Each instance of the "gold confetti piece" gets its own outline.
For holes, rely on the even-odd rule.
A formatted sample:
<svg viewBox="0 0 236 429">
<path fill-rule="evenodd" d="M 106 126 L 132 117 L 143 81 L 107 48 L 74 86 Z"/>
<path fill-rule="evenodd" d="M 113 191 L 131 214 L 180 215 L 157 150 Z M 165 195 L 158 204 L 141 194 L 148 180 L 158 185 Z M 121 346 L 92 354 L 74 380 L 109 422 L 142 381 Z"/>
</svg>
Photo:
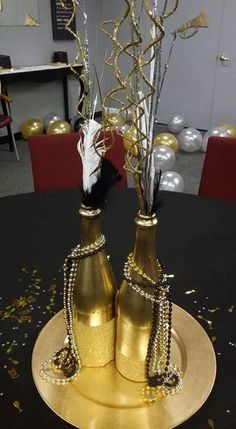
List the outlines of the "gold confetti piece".
<svg viewBox="0 0 236 429">
<path fill-rule="evenodd" d="M 189 290 L 184 293 L 187 295 L 189 295 L 196 292 L 193 288 L 192 290 Z"/>
<path fill-rule="evenodd" d="M 232 313 L 234 310 L 234 305 L 232 305 L 228 308 L 228 312 Z"/>
<path fill-rule="evenodd" d="M 22 316 L 18 318 L 17 319 L 18 323 L 23 324 L 21 323 L 27 322 L 31 322 L 32 319 L 31 316 Z"/>
<path fill-rule="evenodd" d="M 51 309 L 49 305 L 47 305 L 46 308 L 48 311 L 51 311 Z"/>
<path fill-rule="evenodd" d="M 13 406 L 19 410 L 19 412 L 22 412 L 23 410 L 23 408 L 21 408 L 19 401 L 14 401 L 13 404 Z"/>
<path fill-rule="evenodd" d="M 56 292 L 57 285 L 55 284 L 51 284 L 49 287 L 49 291 L 53 293 L 57 293 Z"/>
<path fill-rule="evenodd" d="M 212 336 L 211 339 L 212 343 L 214 343 L 216 341 L 217 337 L 216 336 Z"/>
<path fill-rule="evenodd" d="M 11 353 L 13 348 L 13 344 L 10 345 L 10 346 L 6 351 L 7 354 L 10 354 Z"/>
<path fill-rule="evenodd" d="M 27 269 L 24 267 L 20 269 L 22 270 L 21 271 L 25 273 L 29 273 Z"/>
<path fill-rule="evenodd" d="M 210 330 L 211 328 L 212 330 L 212 321 L 208 320 L 202 316 L 201 315 L 197 315 L 198 318 L 204 320 L 208 325 Z"/>
<path fill-rule="evenodd" d="M 208 425 L 211 429 L 215 429 L 215 427 L 214 423 L 212 419 L 208 419 Z"/>
<path fill-rule="evenodd" d="M 217 312 L 217 311 L 221 309 L 218 307 L 212 309 L 208 309 L 208 312 L 213 313 Z"/>
<path fill-rule="evenodd" d="M 19 363 L 20 362 L 10 357 L 7 359 L 12 362 L 14 365 L 18 365 Z"/>
<path fill-rule="evenodd" d="M 14 380 L 20 377 L 20 376 L 15 369 L 15 368 L 10 369 L 12 370 L 8 370 L 8 372 L 12 379 Z"/>
</svg>

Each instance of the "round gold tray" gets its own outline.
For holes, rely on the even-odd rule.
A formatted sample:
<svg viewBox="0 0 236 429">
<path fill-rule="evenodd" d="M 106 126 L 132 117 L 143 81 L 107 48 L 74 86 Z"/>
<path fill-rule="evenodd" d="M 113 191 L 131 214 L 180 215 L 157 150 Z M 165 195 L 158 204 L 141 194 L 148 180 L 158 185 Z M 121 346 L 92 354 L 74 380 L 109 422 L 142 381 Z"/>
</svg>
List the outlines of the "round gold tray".
<svg viewBox="0 0 236 429">
<path fill-rule="evenodd" d="M 53 317 L 40 332 L 33 351 L 32 362 L 32 369 L 34 381 L 41 396 L 50 408 L 63 419 L 80 429 L 170 429 L 176 427 L 189 418 L 201 407 L 209 395 L 214 383 L 216 372 L 216 363 L 214 350 L 210 340 L 200 324 L 190 315 L 178 306 L 173 305 L 173 325 L 171 361 L 177 365 L 184 373 L 183 388 L 177 395 L 167 397 L 158 403 L 148 406 L 143 403 L 140 393 L 144 384 L 130 381 L 121 376 L 116 369 L 113 361 L 105 367 L 95 368 L 83 368 L 80 374 L 76 380 L 63 386 L 48 383 L 39 376 L 40 365 L 62 347 L 66 336 L 65 325 L 62 311 Z"/>
</svg>

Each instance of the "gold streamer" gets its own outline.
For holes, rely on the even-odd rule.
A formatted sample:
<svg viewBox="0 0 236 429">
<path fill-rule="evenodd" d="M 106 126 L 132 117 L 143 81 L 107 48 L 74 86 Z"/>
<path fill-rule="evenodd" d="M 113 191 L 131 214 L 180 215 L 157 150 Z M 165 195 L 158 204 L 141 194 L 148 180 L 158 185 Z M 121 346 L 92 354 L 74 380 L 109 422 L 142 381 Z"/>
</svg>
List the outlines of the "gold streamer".
<svg viewBox="0 0 236 429">
<path fill-rule="evenodd" d="M 208 312 L 213 313 L 214 313 L 220 310 L 220 308 L 218 307 L 212 309 L 208 309 Z"/>
<path fill-rule="evenodd" d="M 200 315 L 196 316 L 200 319 L 204 320 L 208 325 L 210 330 L 212 329 L 212 321 L 207 319 Z"/>
</svg>

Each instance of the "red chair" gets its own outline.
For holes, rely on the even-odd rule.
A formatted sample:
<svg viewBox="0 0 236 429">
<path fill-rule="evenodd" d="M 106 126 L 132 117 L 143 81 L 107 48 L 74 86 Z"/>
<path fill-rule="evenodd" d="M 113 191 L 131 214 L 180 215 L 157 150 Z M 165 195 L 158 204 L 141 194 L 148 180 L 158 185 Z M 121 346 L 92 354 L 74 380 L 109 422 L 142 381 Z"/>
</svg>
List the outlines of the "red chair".
<svg viewBox="0 0 236 429">
<path fill-rule="evenodd" d="M 0 94 L 0 98 L 2 105 L 3 110 L 3 114 L 0 114 L 0 129 L 4 127 L 7 127 L 8 134 L 10 147 L 10 150 L 14 150 L 16 155 L 17 161 L 19 161 L 20 160 L 18 152 L 14 135 L 12 131 L 11 126 L 12 118 L 10 114 L 10 102 L 12 102 L 12 98 L 4 94 Z"/>
<path fill-rule="evenodd" d="M 31 158 L 33 177 L 35 191 L 42 191 L 78 188 L 82 182 L 82 165 L 80 157 L 77 150 L 77 143 L 79 139 L 79 133 L 71 133 L 67 134 L 43 135 L 42 136 L 32 137 L 29 141 L 29 146 Z M 112 149 L 107 152 L 106 156 L 114 165 L 118 170 L 122 176 L 122 180 L 117 185 L 121 187 L 127 187 L 127 175 L 123 167 L 125 162 L 124 155 L 124 150 L 121 137 L 115 133 L 115 143 Z M 109 138 L 111 138 L 109 133 Z"/>
<path fill-rule="evenodd" d="M 210 197 L 232 202 L 236 202 L 236 138 L 210 137 L 208 141 L 208 145 L 202 172 L 198 195 L 203 196 Z"/>
</svg>

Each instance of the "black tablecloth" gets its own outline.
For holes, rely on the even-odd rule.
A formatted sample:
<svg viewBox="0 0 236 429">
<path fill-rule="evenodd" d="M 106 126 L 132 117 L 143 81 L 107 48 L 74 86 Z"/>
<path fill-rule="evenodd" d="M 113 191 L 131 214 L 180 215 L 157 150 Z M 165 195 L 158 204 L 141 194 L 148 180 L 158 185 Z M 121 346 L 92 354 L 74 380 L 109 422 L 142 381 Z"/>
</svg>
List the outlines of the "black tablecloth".
<svg viewBox="0 0 236 429">
<path fill-rule="evenodd" d="M 43 325 L 62 307 L 63 278 L 62 265 L 65 257 L 79 241 L 80 231 L 78 211 L 80 204 L 79 190 L 58 192 L 20 195 L 0 199 L 1 239 L 0 259 L 1 263 L 0 280 L 0 347 L 1 351 L 0 374 L 0 427 L 4 429 L 39 429 L 44 428 L 63 429 L 71 427 L 52 412 L 40 397 L 34 385 L 31 373 L 31 355 L 36 338 Z M 235 361 L 236 349 L 235 317 L 236 277 L 235 261 L 236 257 L 236 204 L 232 204 L 188 195 L 163 192 L 160 197 L 159 220 L 157 243 L 158 255 L 165 265 L 167 272 L 176 274 L 173 283 L 173 300 L 195 317 L 202 316 L 204 319 L 198 319 L 214 342 L 218 367 L 216 383 L 209 398 L 201 409 L 189 420 L 181 425 L 181 429 L 236 429 Z M 136 196 L 133 190 L 113 189 L 110 194 L 110 201 L 103 215 L 103 231 L 107 239 L 107 253 L 111 255 L 111 261 L 117 280 L 121 281 L 123 264 L 128 252 L 133 249 L 135 232 L 134 218 L 137 210 Z M 212 322 L 212 330 L 206 321 Z M 190 295 L 185 293 L 194 290 Z"/>
</svg>

